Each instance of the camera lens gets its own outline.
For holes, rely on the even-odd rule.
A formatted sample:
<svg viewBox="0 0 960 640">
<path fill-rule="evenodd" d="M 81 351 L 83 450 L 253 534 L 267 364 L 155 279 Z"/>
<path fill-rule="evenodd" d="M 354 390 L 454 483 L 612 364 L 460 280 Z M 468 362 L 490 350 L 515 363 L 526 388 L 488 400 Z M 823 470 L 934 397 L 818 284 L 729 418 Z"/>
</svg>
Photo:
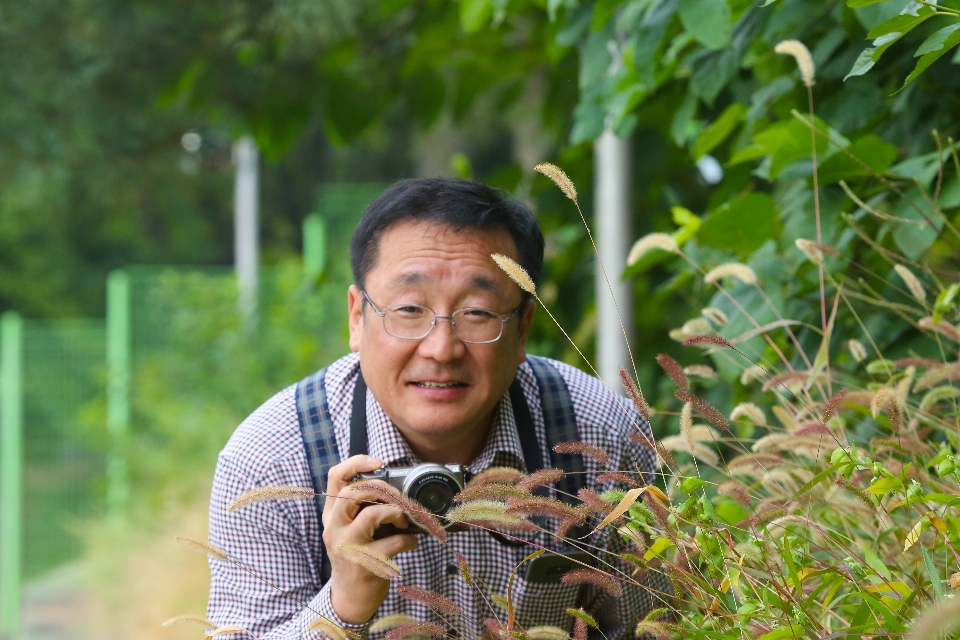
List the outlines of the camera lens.
<svg viewBox="0 0 960 640">
<path fill-rule="evenodd" d="M 422 505 L 428 510 L 437 515 L 443 515 L 450 509 L 453 503 L 453 498 L 457 490 L 450 486 L 449 479 L 441 477 L 434 477 L 427 480 L 417 486 L 415 492 L 411 497 Z"/>
</svg>

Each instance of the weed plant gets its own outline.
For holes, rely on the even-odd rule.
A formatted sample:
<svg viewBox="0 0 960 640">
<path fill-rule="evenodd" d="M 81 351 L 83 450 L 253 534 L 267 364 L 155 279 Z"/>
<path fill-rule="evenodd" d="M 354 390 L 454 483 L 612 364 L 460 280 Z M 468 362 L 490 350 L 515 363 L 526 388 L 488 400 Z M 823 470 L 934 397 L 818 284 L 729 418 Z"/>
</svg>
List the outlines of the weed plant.
<svg viewBox="0 0 960 640">
<path fill-rule="evenodd" d="M 686 292 L 702 310 L 670 336 L 707 360 L 684 365 L 665 353 L 656 359 L 672 384 L 672 398 L 649 407 L 635 383 L 636 371 L 621 370 L 623 386 L 639 411 L 656 425 L 679 426 L 675 434 L 650 443 L 637 431 L 636 441 L 658 453 L 659 479 L 655 485 L 634 487 L 635 469 L 609 469 L 609 490 L 602 496 L 583 495 L 580 510 L 530 494 L 534 488 L 555 482 L 561 471 L 528 475 L 496 469 L 475 478 L 448 519 L 504 532 L 533 525 L 527 515 L 553 515 L 553 535 L 564 535 L 572 523 L 615 528 L 630 548 L 615 559 L 598 552 L 596 565 L 571 571 L 563 580 L 596 584 L 615 594 L 624 582 L 640 583 L 650 571 L 667 576 L 672 593 L 661 593 L 670 604 L 635 622 L 638 637 L 728 639 L 941 637 L 960 614 L 960 600 L 950 594 L 960 586 L 960 535 L 958 442 L 960 355 L 957 269 L 960 235 L 944 209 L 960 205 L 960 162 L 953 142 L 919 163 L 933 164 L 932 186 L 877 168 L 813 115 L 813 64 L 802 44 L 788 41 L 776 49 L 797 59 L 809 94 L 810 113 L 792 116 L 810 130 L 814 208 L 813 238 L 796 237 L 792 247 L 764 246 L 745 261 L 711 261 L 725 254 L 706 250 L 683 234 L 651 234 L 636 242 L 629 264 L 658 260 L 676 270 L 675 287 L 694 285 Z M 376 620 L 373 629 L 392 639 L 447 636 L 446 625 L 460 614 L 446 597 L 407 585 L 396 564 L 362 546 L 334 549 L 398 584 L 400 595 L 429 605 L 437 619 L 417 620 L 395 615 Z M 821 223 L 817 149 L 860 179 L 858 196 L 844 180 L 837 183 L 857 209 L 827 238 Z M 551 627 L 523 628 L 514 617 L 510 593 L 484 595 L 502 604 L 501 615 L 484 622 L 491 637 L 519 639 L 586 638 L 595 620 L 570 604 L 571 631 Z M 380 485 L 381 500 L 401 506 L 433 536 L 446 540 L 438 521 L 399 494 Z M 889 240 L 903 228 L 906 235 L 927 234 L 935 256 L 924 263 Z M 271 487 L 240 497 L 233 509 L 262 499 L 312 499 L 313 492 L 296 487 Z M 536 296 L 535 286 L 520 266 L 503 256 L 492 256 L 521 287 Z M 552 179 L 576 205 L 577 191 L 561 169 L 542 164 L 537 169 Z M 188 615 L 167 622 L 199 622 L 211 636 L 246 633 L 240 626 L 219 627 Z M 312 627 L 318 635 L 342 640 L 352 634 L 319 617 Z M 187 540 L 223 563 L 236 560 L 201 541 Z M 579 443 L 568 443 L 564 449 L 599 458 L 604 454 Z M 792 272 L 778 281 L 778 291 L 764 284 L 776 270 Z M 482 590 L 467 565 L 461 564 L 463 580 Z M 793 298 L 781 293 L 792 285 Z"/>
</svg>

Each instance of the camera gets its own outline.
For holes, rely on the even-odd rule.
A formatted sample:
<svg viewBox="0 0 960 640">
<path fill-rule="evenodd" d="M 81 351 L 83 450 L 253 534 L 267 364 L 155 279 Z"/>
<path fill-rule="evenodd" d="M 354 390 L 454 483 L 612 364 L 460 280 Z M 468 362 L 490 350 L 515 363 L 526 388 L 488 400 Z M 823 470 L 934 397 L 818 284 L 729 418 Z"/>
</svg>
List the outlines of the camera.
<svg viewBox="0 0 960 640">
<path fill-rule="evenodd" d="M 453 530 L 450 523 L 442 517 L 454 506 L 454 496 L 463 490 L 465 482 L 465 466 L 458 464 L 443 465 L 432 463 L 426 463 L 410 467 L 383 468 L 370 472 L 357 475 L 352 481 L 381 480 L 398 489 L 403 495 L 416 501 L 428 511 L 437 516 L 444 527 Z M 399 533 L 418 533 L 423 531 L 420 527 L 411 522 L 407 529 L 400 529 L 388 524 L 381 525 L 373 537 L 380 538 Z"/>
</svg>

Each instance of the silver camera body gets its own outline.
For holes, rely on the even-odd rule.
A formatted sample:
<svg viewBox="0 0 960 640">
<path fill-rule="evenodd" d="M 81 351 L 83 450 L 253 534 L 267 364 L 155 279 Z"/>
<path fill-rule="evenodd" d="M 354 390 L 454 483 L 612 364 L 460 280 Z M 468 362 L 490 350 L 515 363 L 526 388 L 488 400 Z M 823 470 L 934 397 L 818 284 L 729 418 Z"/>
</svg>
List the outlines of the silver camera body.
<svg viewBox="0 0 960 640">
<path fill-rule="evenodd" d="M 355 477 L 354 481 L 369 480 L 381 480 L 396 488 L 405 496 L 423 505 L 424 509 L 439 517 L 441 524 L 448 529 L 451 524 L 442 517 L 454 506 L 454 496 L 464 489 L 466 468 L 459 464 L 447 464 L 425 463 L 411 467 L 386 467 L 367 473 L 362 473 Z M 381 525 L 374 537 L 378 538 L 397 533 L 409 533 L 423 531 L 411 522 L 409 529 L 398 529 L 390 525 Z"/>
</svg>

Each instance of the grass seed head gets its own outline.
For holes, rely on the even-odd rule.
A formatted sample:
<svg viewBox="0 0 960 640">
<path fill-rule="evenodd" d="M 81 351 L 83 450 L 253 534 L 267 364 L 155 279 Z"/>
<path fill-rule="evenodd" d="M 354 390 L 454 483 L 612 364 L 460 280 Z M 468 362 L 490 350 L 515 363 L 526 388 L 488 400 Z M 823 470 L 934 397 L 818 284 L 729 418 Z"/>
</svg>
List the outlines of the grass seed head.
<svg viewBox="0 0 960 640">
<path fill-rule="evenodd" d="M 534 170 L 549 178 L 557 185 L 567 198 L 576 203 L 578 195 L 574 184 L 561 168 L 551 163 L 544 162 L 535 166 Z"/>
<path fill-rule="evenodd" d="M 385 640 L 403 640 L 407 638 L 420 636 L 435 637 L 442 637 L 447 635 L 446 630 L 440 624 L 425 622 L 412 622 L 399 625 L 391 629 L 385 636 Z"/>
<path fill-rule="evenodd" d="M 791 39 L 782 41 L 775 46 L 774 51 L 779 54 L 788 55 L 792 56 L 795 60 L 800 71 L 801 77 L 804 83 L 808 88 L 813 86 L 815 78 L 815 71 L 812 57 L 806 46 L 801 41 Z"/>
<path fill-rule="evenodd" d="M 216 624 L 206 619 L 199 616 L 183 614 L 171 618 L 161 623 L 160 627 L 169 627 L 180 624 L 187 623 L 192 623 L 200 625 L 208 629 L 213 629 L 218 628 Z"/>
<path fill-rule="evenodd" d="M 463 615 L 461 609 L 452 601 L 440 594 L 435 592 L 418 588 L 410 585 L 400 584 L 397 588 L 397 592 L 402 598 L 423 604 L 432 609 L 448 615 L 455 616 Z"/>
<path fill-rule="evenodd" d="M 519 470 L 509 467 L 490 467 L 473 477 L 467 486 L 470 487 L 489 483 L 504 484 L 515 484 L 524 478 L 524 474 Z"/>
<path fill-rule="evenodd" d="M 386 631 L 403 624 L 408 624 L 416 621 L 412 616 L 405 614 L 392 614 L 376 619 L 368 628 L 369 633 L 378 633 Z"/>
<path fill-rule="evenodd" d="M 635 265 L 641 258 L 652 250 L 658 249 L 672 253 L 679 253 L 679 248 L 673 237 L 667 234 L 661 233 L 651 233 L 637 240 L 632 247 L 628 255 L 627 262 L 627 266 Z"/>
<path fill-rule="evenodd" d="M 549 468 L 540 470 L 526 477 L 517 484 L 518 488 L 528 491 L 532 491 L 542 486 L 551 485 L 562 478 L 565 473 L 559 469 Z"/>
<path fill-rule="evenodd" d="M 368 545 L 349 543 L 338 545 L 336 549 L 339 555 L 365 568 L 371 573 L 387 580 L 400 576 L 401 572 L 399 566 L 392 560 L 386 556 L 374 550 Z"/>
<path fill-rule="evenodd" d="M 197 548 L 218 559 L 225 560 L 228 558 L 227 553 L 208 543 L 186 536 L 176 536 L 175 539 Z"/>
<path fill-rule="evenodd" d="M 757 277 L 753 269 L 746 265 L 739 263 L 724 263 L 710 270 L 704 277 L 705 282 L 713 284 L 724 278 L 730 277 L 749 285 L 757 284 Z"/>
<path fill-rule="evenodd" d="M 556 445 L 552 448 L 555 452 L 563 454 L 579 454 L 590 457 L 606 465 L 611 465 L 611 460 L 608 453 L 598 447 L 580 442 L 564 442 Z"/>
<path fill-rule="evenodd" d="M 242 494 L 236 498 L 226 507 L 226 511 L 230 512 L 258 503 L 273 500 L 300 500 L 313 499 L 316 495 L 311 488 L 285 485 L 261 487 Z"/>
<path fill-rule="evenodd" d="M 921 303 L 925 302 L 926 298 L 926 293 L 920 280 L 905 266 L 898 264 L 893 268 L 901 278 L 913 296 Z"/>
<path fill-rule="evenodd" d="M 536 296 L 536 286 L 532 279 L 524 268 L 514 260 L 501 254 L 491 254 L 492 258 L 503 271 L 526 292 L 532 295 Z"/>
<path fill-rule="evenodd" d="M 330 619 L 323 617 L 318 617 L 307 626 L 307 631 L 319 634 L 321 637 L 325 637 L 331 640 L 347 640 L 348 636 L 344 629 Z"/>
</svg>

